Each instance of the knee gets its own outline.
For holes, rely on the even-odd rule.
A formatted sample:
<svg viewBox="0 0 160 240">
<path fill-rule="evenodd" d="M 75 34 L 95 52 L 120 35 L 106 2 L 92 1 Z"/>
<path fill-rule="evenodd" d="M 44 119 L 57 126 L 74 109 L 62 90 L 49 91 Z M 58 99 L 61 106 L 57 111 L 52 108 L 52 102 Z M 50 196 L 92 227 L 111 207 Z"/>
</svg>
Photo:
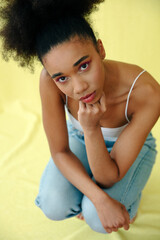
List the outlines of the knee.
<svg viewBox="0 0 160 240">
<path fill-rule="evenodd" d="M 66 215 L 65 202 L 57 196 L 55 195 L 57 194 L 50 193 L 49 194 L 41 195 L 39 194 L 35 201 L 35 204 L 40 208 L 47 218 L 51 219 L 52 220 L 59 221 L 57 220 L 62 220 L 66 218 Z"/>
<path fill-rule="evenodd" d="M 55 191 L 46 192 L 42 194 L 41 192 L 37 197 L 35 201 L 35 203 L 43 212 L 49 219 L 56 221 L 63 220 L 74 216 L 81 212 L 81 208 L 79 202 L 79 195 L 74 196 L 76 197 L 71 198 L 69 193 L 63 192 L 64 191 L 53 190 Z"/>
<path fill-rule="evenodd" d="M 86 222 L 92 230 L 96 231 L 97 232 L 106 234 L 107 233 L 105 229 L 104 229 L 98 216 L 97 211 L 95 207 L 91 201 L 85 196 L 84 195 L 82 202 L 82 212 Z"/>
</svg>

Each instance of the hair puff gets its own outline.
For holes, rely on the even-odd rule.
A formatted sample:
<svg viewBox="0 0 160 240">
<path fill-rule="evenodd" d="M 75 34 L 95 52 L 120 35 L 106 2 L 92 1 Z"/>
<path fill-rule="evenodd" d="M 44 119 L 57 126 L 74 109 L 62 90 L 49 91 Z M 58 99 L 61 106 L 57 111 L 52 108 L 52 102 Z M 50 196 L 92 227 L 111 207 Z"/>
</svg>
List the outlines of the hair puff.
<svg viewBox="0 0 160 240">
<path fill-rule="evenodd" d="M 15 61 L 19 62 L 21 66 L 26 66 L 32 68 L 34 60 L 37 56 L 36 47 L 36 40 L 38 35 L 41 30 L 47 23 L 51 21 L 55 21 L 60 18 L 67 16 L 78 16 L 87 17 L 91 12 L 95 10 L 97 5 L 105 0 L 80 0 L 82 1 L 74 0 L 11 0 L 1 0 L 0 7 L 1 26 L 0 33 L 0 37 L 2 38 L 3 48 L 2 53 L 5 60 L 7 60 L 11 57 L 13 57 Z"/>
</svg>

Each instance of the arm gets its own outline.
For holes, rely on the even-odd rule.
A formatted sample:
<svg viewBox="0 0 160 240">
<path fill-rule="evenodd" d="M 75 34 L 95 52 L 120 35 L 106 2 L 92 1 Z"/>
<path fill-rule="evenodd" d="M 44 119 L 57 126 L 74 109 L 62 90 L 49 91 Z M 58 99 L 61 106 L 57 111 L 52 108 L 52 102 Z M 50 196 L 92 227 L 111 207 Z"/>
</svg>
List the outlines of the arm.
<svg viewBox="0 0 160 240">
<path fill-rule="evenodd" d="M 111 152 L 111 156 L 116 162 L 119 167 L 120 171 L 119 180 L 123 178 L 126 173 L 137 157 L 149 133 L 155 124 L 158 119 L 160 115 L 160 87 L 157 83 L 156 87 L 151 85 L 147 85 L 142 87 L 136 97 L 133 94 L 133 102 L 134 102 L 132 118 L 130 123 L 121 135 L 118 140 L 115 144 Z M 125 151 L 122 150 L 125 149 Z"/>
<path fill-rule="evenodd" d="M 131 122 L 122 133 L 114 145 L 112 150 L 110 154 L 108 152 L 104 143 L 104 142 L 100 127 L 100 120 L 103 114 L 105 104 L 102 96 L 100 103 L 97 103 L 92 106 L 90 106 L 80 103 L 79 116 L 79 121 L 80 121 L 84 131 L 87 154 L 90 166 L 96 181 L 103 187 L 107 188 L 111 186 L 116 182 L 122 179 L 128 170 L 135 160 L 141 149 L 144 143 L 147 136 L 152 128 L 156 122 L 160 114 L 160 88 L 158 84 L 154 88 L 151 84 L 147 84 L 138 90 L 136 96 L 133 96 L 132 103 L 133 107 L 132 108 L 133 113 Z"/>
<path fill-rule="evenodd" d="M 103 95 L 100 100 L 101 101 L 97 103 L 91 106 L 91 105 L 80 102 L 79 105 L 78 117 L 81 124 L 83 128 L 88 159 L 91 170 L 96 181 L 100 186 L 105 188 L 110 187 L 115 183 L 117 179 L 119 174 L 119 170 L 117 165 L 116 163 L 111 157 L 106 147 L 103 136 L 101 130 L 100 123 L 99 123 L 101 118 L 106 110 L 105 101 L 105 96 Z"/>
<path fill-rule="evenodd" d="M 43 71 L 41 75 L 40 84 L 40 92 L 42 104 L 43 120 L 44 127 L 48 140 L 51 153 L 55 163 L 65 177 L 77 188 L 92 201 L 96 208 L 101 221 L 106 231 L 110 232 L 116 228 L 116 229 L 123 226 L 125 229 L 129 229 L 129 216 L 126 210 L 123 205 L 112 199 L 98 186 L 92 180 L 87 173 L 85 169 L 77 157 L 70 151 L 68 143 L 68 139 L 66 123 L 63 98 L 62 93 L 58 89 L 52 79 Z M 107 217 L 110 216 L 110 218 Z"/>
<path fill-rule="evenodd" d="M 88 197 L 94 201 L 94 198 L 96 195 L 94 191 L 99 191 L 99 189 L 96 185 L 90 178 L 85 169 L 81 163 L 75 155 L 69 150 L 68 135 L 64 108 L 64 104 L 62 94 L 56 86 L 53 81 L 50 77 L 46 75 L 45 71 L 41 74 L 40 85 L 40 91 L 42 106 L 43 119 L 43 123 L 46 134 L 48 140 L 50 151 L 55 163 L 65 177 L 75 186 L 82 192 L 87 195 L 88 192 Z M 86 188 L 86 180 L 88 184 L 88 188 L 92 190 L 90 192 Z"/>
</svg>

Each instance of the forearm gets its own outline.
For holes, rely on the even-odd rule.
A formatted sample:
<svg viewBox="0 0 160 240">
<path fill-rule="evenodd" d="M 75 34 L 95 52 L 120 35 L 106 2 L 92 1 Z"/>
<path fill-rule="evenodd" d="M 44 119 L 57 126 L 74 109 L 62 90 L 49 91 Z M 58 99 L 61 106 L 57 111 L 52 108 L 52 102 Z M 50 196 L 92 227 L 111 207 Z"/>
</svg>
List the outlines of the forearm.
<svg viewBox="0 0 160 240">
<path fill-rule="evenodd" d="M 62 152 L 55 154 L 54 155 L 54 161 L 57 166 L 65 178 L 70 182 L 85 195 L 92 201 L 95 206 L 100 204 L 101 200 L 102 202 L 104 194 L 106 199 L 106 195 L 100 187 L 96 185 L 96 184 L 90 177 L 86 171 L 84 167 L 80 161 L 73 153 L 69 151 L 70 152 Z"/>
<path fill-rule="evenodd" d="M 101 222 L 103 226 L 106 230 L 108 232 L 112 232 L 112 228 L 117 229 L 123 226 L 126 229 L 130 228 L 129 227 L 129 216 L 127 211 L 123 205 L 117 201 L 113 199 L 106 193 L 90 178 L 85 169 L 77 157 L 71 152 L 63 152 L 55 154 L 54 155 L 54 159 L 57 166 L 65 177 L 77 188 L 86 196 L 91 200 L 94 205 L 96 209 Z"/>
<path fill-rule="evenodd" d="M 119 171 L 118 167 L 116 163 L 111 157 L 106 147 L 100 127 L 98 127 L 91 131 L 85 130 L 84 131 L 85 143 L 86 145 L 87 155 L 90 167 L 92 171 L 94 177 L 97 183 L 102 187 L 109 187 L 113 185 L 117 180 L 119 175 Z"/>
<path fill-rule="evenodd" d="M 123 226 L 126 230 L 129 229 L 129 217 L 128 213 L 126 209 L 122 204 L 117 201 L 113 199 L 106 193 L 90 178 L 85 169 L 77 157 L 71 152 L 62 152 L 54 155 L 55 162 L 57 166 L 65 177 L 77 188 L 86 196 L 91 200 L 95 207 L 97 211 L 100 220 L 103 226 L 106 230 L 109 233 L 113 231 L 113 227 L 116 230 L 121 227 Z"/>
</svg>

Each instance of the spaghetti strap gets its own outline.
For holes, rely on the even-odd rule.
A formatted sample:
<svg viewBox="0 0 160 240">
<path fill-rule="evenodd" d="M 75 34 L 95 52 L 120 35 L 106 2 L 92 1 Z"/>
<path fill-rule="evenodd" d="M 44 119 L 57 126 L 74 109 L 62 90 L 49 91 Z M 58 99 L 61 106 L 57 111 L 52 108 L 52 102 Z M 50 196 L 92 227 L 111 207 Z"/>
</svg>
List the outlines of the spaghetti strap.
<svg viewBox="0 0 160 240">
<path fill-rule="evenodd" d="M 125 110 L 125 116 L 127 121 L 130 122 L 130 120 L 129 120 L 127 115 L 129 100 L 130 96 L 134 86 L 139 77 L 147 70 L 143 70 L 143 71 L 139 73 L 139 74 L 135 79 L 132 85 L 128 94 L 127 99 Z"/>
</svg>

